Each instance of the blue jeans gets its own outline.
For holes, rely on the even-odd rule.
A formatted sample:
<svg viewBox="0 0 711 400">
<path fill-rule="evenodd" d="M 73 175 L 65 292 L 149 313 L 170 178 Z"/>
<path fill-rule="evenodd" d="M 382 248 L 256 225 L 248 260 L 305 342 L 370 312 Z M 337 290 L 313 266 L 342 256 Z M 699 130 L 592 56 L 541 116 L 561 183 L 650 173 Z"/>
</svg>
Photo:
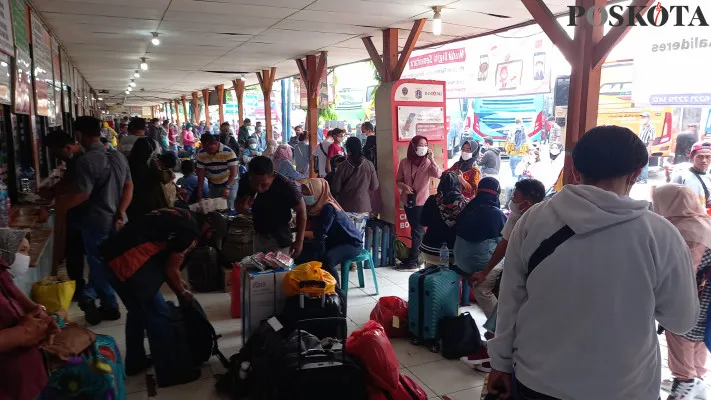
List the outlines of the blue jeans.
<svg viewBox="0 0 711 400">
<path fill-rule="evenodd" d="M 84 289 L 84 299 L 93 301 L 98 298 L 104 308 L 111 309 L 117 309 L 118 305 L 113 287 L 111 286 L 109 278 L 109 267 L 102 259 L 99 252 L 99 247 L 109 236 L 113 229 L 111 226 L 106 227 L 94 226 L 87 220 L 82 229 L 82 234 L 89 271 L 88 282 Z"/>
<path fill-rule="evenodd" d="M 517 177 L 516 173 L 515 172 L 517 166 L 522 160 L 522 156 L 511 156 L 509 162 L 510 160 L 510 165 L 512 177 Z"/>
<path fill-rule="evenodd" d="M 225 184 L 217 184 L 209 183 L 209 198 L 220 198 L 226 186 Z M 235 210 L 235 203 L 238 191 L 238 182 L 239 181 L 235 180 L 230 191 L 227 201 L 230 210 Z"/>
</svg>

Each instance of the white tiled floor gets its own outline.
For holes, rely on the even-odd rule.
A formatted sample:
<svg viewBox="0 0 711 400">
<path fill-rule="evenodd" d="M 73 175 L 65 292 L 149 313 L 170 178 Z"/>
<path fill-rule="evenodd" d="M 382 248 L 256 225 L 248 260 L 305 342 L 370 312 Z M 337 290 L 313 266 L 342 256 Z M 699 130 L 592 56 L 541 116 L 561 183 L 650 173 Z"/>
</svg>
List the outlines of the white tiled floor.
<svg viewBox="0 0 711 400">
<path fill-rule="evenodd" d="M 430 399 L 469 400 L 479 400 L 485 374 L 472 370 L 459 361 L 444 360 L 440 354 L 431 353 L 427 348 L 412 345 L 408 340 L 394 339 L 393 346 L 401 366 L 401 372 L 411 377 L 422 386 Z M 365 271 L 365 288 L 358 288 L 357 274 L 351 272 L 348 300 L 349 333 L 360 328 L 369 318 L 370 313 L 378 298 L 382 296 L 397 296 L 407 299 L 409 273 L 401 272 L 388 268 L 380 268 L 376 270 L 380 291 L 379 296 L 374 296 L 374 287 L 370 271 Z M 196 294 L 216 330 L 223 337 L 219 340 L 220 348 L 227 357 L 238 352 L 241 345 L 241 325 L 239 319 L 231 319 L 229 311 L 230 295 L 225 293 Z M 227 399 L 214 392 L 215 375 L 225 371 L 217 359 L 213 358 L 203 367 L 201 379 L 192 383 L 168 388 L 158 389 L 158 398 L 175 400 L 190 399 L 212 400 L 217 399 Z M 121 350 L 125 354 L 125 315 L 121 320 L 103 323 L 91 329 L 98 333 L 112 335 L 117 341 Z M 145 376 L 129 377 L 126 386 L 129 400 L 148 400 Z M 479 327 L 485 322 L 485 316 L 477 306 L 464 308 L 473 315 Z M 666 366 L 667 351 L 664 337 L 660 336 L 664 366 L 663 371 L 663 380 L 671 376 Z M 83 315 L 74 304 L 69 315 L 73 322 L 83 323 Z M 170 300 L 176 299 L 168 290 L 165 297 Z M 668 395 L 662 391 L 662 400 Z M 708 392 L 711 399 L 711 387 Z"/>
</svg>

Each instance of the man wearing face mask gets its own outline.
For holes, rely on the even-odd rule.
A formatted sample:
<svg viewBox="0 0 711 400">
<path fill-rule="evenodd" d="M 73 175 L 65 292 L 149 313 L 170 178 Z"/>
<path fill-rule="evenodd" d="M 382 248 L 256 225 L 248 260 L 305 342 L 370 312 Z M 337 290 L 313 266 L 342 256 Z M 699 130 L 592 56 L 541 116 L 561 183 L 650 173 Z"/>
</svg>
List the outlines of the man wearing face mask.
<svg viewBox="0 0 711 400">
<path fill-rule="evenodd" d="M 662 217 L 648 210 L 648 201 L 634 200 L 627 196 L 648 160 L 647 147 L 630 129 L 616 126 L 601 126 L 592 129 L 582 136 L 573 150 L 574 174 L 580 181 L 580 185 L 567 185 L 551 199 L 528 210 L 520 219 L 510 238 L 505 262 L 497 315 L 496 337 L 487 343 L 492 367 L 488 385 L 489 393 L 518 398 L 595 400 L 604 399 L 653 399 L 659 397 L 661 381 L 661 356 L 654 324 L 655 319 L 670 332 L 683 334 L 694 328 L 700 312 L 695 273 L 688 247 L 677 229 Z"/>
<path fill-rule="evenodd" d="M 482 172 L 484 176 L 498 176 L 500 169 L 501 162 L 500 149 L 494 146 L 493 139 L 487 137 L 484 141 L 484 145 L 485 151 L 483 156 L 479 162 L 479 166 L 482 168 Z"/>
<path fill-rule="evenodd" d="M 310 168 L 309 161 L 309 152 L 310 150 L 308 134 L 304 132 L 301 132 L 298 137 L 298 141 L 294 148 L 294 158 L 296 170 L 298 172 L 307 176 Z"/>
<path fill-rule="evenodd" d="M 264 128 L 261 122 L 262 121 L 257 121 L 254 130 L 254 135 L 253 135 L 257 140 L 257 144 L 259 148 L 266 149 L 268 144 L 268 142 Z"/>
<path fill-rule="evenodd" d="M 240 126 L 238 133 L 238 142 L 243 145 L 245 145 L 250 135 L 249 128 L 251 125 L 251 121 L 249 118 L 245 118 L 242 126 Z"/>
</svg>

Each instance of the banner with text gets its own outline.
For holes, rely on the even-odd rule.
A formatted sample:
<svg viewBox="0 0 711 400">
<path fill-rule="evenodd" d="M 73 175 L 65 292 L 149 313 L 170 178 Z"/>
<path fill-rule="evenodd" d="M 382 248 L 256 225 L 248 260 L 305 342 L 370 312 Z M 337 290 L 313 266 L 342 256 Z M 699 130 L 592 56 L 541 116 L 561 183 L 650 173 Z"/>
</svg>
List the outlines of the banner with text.
<svg viewBox="0 0 711 400">
<path fill-rule="evenodd" d="M 36 115 L 50 117 L 50 124 L 53 123 L 53 104 L 54 97 L 53 88 L 50 84 L 52 77 L 51 37 L 40 21 L 33 12 L 31 16 L 32 39 L 33 61 L 33 69 L 35 96 Z"/>
<path fill-rule="evenodd" d="M 461 98 L 492 97 L 542 93 L 549 93 L 551 88 L 551 71 L 548 58 L 552 50 L 552 44 L 543 33 L 535 34 L 524 37 L 505 37 L 494 35 L 466 40 L 437 47 L 414 51 L 410 57 L 401 78 L 428 80 L 446 79 L 447 98 Z"/>
</svg>

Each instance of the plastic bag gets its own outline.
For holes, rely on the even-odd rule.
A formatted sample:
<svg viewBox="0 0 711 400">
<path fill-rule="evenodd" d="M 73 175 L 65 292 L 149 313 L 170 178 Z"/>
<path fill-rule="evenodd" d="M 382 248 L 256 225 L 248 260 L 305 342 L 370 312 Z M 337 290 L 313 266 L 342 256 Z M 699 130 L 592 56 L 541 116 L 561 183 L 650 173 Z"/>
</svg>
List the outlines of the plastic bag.
<svg viewBox="0 0 711 400">
<path fill-rule="evenodd" d="M 51 313 L 61 310 L 68 310 L 71 304 L 71 301 L 75 291 L 76 285 L 76 281 L 61 281 L 52 275 L 32 284 L 31 297 L 34 302 L 42 305 Z"/>
<path fill-rule="evenodd" d="M 397 390 L 399 386 L 399 364 L 392 345 L 387 337 L 383 328 L 378 322 L 370 320 L 364 325 L 363 329 L 353 332 L 346 342 L 346 353 L 358 359 L 363 365 L 373 386 L 386 391 L 393 392 Z"/>
<path fill-rule="evenodd" d="M 427 394 L 413 379 L 400 373 L 399 380 L 399 385 L 397 390 L 393 392 L 388 392 L 387 394 L 382 390 L 369 385 L 367 386 L 369 398 L 369 400 L 427 400 Z"/>
<path fill-rule="evenodd" d="M 404 337 L 408 335 L 408 303 L 404 300 L 395 296 L 386 296 L 380 298 L 370 315 L 370 319 L 376 321 L 382 325 L 388 337 L 391 338 Z"/>
<path fill-rule="evenodd" d="M 322 263 L 313 261 L 308 263 L 302 264 L 295 267 L 284 276 L 283 286 L 286 296 L 297 296 L 301 293 L 308 294 L 314 296 L 319 296 L 323 294 L 330 294 L 335 293 L 336 281 L 334 277 L 328 272 L 322 269 Z M 303 281 L 324 281 L 326 284 L 325 289 L 315 286 L 311 286 L 300 289 L 298 284 Z"/>
</svg>

